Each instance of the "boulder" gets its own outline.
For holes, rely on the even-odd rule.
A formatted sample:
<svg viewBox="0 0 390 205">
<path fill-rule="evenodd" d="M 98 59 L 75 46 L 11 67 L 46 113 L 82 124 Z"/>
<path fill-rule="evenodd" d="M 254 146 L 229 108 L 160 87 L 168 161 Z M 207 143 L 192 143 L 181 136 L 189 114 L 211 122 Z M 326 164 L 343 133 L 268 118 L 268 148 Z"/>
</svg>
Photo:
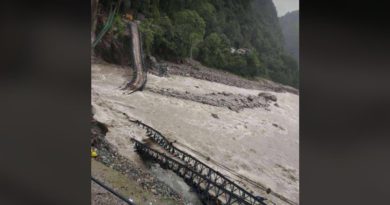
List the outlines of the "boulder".
<svg viewBox="0 0 390 205">
<path fill-rule="evenodd" d="M 275 102 L 277 101 L 277 97 L 275 95 L 268 93 L 267 93 L 261 92 L 263 93 L 259 93 L 258 96 L 265 98 L 266 100 L 270 100 Z"/>
</svg>

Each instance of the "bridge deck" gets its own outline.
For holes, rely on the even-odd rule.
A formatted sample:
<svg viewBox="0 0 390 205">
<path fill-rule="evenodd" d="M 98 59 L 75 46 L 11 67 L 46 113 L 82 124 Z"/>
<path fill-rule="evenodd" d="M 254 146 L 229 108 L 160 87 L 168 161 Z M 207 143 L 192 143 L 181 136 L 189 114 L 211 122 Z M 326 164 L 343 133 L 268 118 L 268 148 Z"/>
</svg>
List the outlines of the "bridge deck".
<svg viewBox="0 0 390 205">
<path fill-rule="evenodd" d="M 189 154 L 175 147 L 159 132 L 147 125 L 139 121 L 134 122 L 147 129 L 147 135 L 156 143 L 161 147 L 158 151 L 145 145 L 140 142 L 133 140 L 136 144 L 136 148 L 141 150 L 144 155 L 148 155 L 164 166 L 168 163 L 166 167 L 171 169 L 184 178 L 188 179 L 191 184 L 203 190 L 202 192 L 207 192 L 212 197 L 217 198 L 224 204 L 241 204 L 262 205 L 266 205 L 263 197 L 256 197 L 241 187 L 225 177 L 224 175 L 213 169 Z M 182 173 L 184 169 L 186 171 Z"/>
<path fill-rule="evenodd" d="M 217 176 L 213 173 L 212 169 L 209 169 L 208 174 L 204 175 L 203 173 L 196 170 L 193 167 L 183 163 L 155 150 L 140 142 L 134 139 L 131 140 L 135 143 L 135 148 L 142 156 L 150 158 L 154 161 L 160 164 L 161 167 L 170 169 L 180 176 L 185 179 L 185 181 L 196 188 L 201 193 L 204 198 L 210 200 L 218 198 L 221 203 L 227 205 L 239 204 L 250 205 L 266 205 L 262 200 L 255 197 L 249 198 L 250 196 L 243 192 L 239 191 L 240 187 L 236 186 L 232 186 L 230 181 L 223 177 Z"/>
</svg>

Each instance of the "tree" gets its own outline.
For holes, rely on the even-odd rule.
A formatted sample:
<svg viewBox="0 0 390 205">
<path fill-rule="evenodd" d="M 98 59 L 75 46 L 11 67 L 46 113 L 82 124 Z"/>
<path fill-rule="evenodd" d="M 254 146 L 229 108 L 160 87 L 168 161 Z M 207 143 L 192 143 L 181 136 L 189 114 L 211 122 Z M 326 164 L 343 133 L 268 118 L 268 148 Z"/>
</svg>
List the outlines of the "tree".
<svg viewBox="0 0 390 205">
<path fill-rule="evenodd" d="M 140 30 L 143 36 L 143 42 L 145 46 L 145 50 L 147 55 L 151 55 L 151 52 L 153 45 L 155 31 L 153 29 L 153 25 L 151 21 L 152 20 L 146 20 L 142 22 L 140 26 Z"/>
<path fill-rule="evenodd" d="M 191 33 L 190 36 L 190 52 L 189 56 L 191 60 L 193 57 L 193 51 L 194 47 L 195 47 L 203 40 L 203 36 L 202 36 L 198 33 Z"/>
<path fill-rule="evenodd" d="M 203 38 L 205 31 L 205 23 L 203 19 L 199 15 L 196 11 L 187 10 L 183 10 L 178 12 L 174 15 L 175 33 L 179 53 L 178 54 L 180 58 L 188 57 L 192 57 L 192 50 Z"/>
<path fill-rule="evenodd" d="M 226 66 L 227 58 L 229 54 L 229 43 L 226 37 L 224 37 L 216 33 L 211 33 L 211 34 L 207 36 L 201 46 L 200 51 L 199 58 L 202 62 L 208 66 L 214 67 L 217 68 L 222 68 Z"/>
<path fill-rule="evenodd" d="M 271 0 L 132 0 L 131 8 L 146 15 L 148 25 L 143 29 L 145 50 L 149 53 L 168 60 L 175 60 L 190 57 L 198 60 L 205 65 L 226 70 L 247 77 L 263 76 L 278 82 L 294 86 L 298 85 L 298 63 L 287 56 L 283 46 L 283 37 L 275 7 Z M 252 51 L 246 55 L 230 54 L 230 47 L 239 48 L 247 48 Z"/>
</svg>

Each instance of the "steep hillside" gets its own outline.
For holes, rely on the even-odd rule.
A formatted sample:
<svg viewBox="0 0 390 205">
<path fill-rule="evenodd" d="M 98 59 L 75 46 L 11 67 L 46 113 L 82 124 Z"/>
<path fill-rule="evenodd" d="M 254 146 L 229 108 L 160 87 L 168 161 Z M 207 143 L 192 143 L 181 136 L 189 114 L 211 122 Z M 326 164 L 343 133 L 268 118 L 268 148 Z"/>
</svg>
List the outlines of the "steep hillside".
<svg viewBox="0 0 390 205">
<path fill-rule="evenodd" d="M 295 60 L 299 61 L 299 11 L 288 12 L 285 16 L 280 17 L 280 23 L 282 31 L 284 36 L 285 42 L 285 48 L 288 53 L 293 56 Z"/>
<path fill-rule="evenodd" d="M 131 2 L 130 11 L 136 18 L 142 20 L 141 27 L 146 54 L 167 60 L 172 60 L 180 62 L 187 58 L 193 58 L 210 67 L 221 69 L 250 78 L 258 76 L 269 78 L 277 82 L 294 86 L 298 86 L 298 71 L 297 62 L 284 52 L 283 45 L 283 36 L 279 24 L 275 6 L 271 0 L 165 0 L 136 0 Z"/>
</svg>

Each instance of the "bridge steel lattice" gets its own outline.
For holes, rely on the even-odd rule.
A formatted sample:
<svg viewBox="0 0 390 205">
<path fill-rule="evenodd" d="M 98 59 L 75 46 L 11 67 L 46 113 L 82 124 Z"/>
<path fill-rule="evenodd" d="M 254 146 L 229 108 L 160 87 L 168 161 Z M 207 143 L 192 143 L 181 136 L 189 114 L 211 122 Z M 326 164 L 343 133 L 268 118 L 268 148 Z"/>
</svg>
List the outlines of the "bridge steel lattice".
<svg viewBox="0 0 390 205">
<path fill-rule="evenodd" d="M 136 150 L 140 149 L 141 152 L 150 156 L 163 164 L 163 166 L 168 163 L 168 167 L 183 177 L 189 180 L 198 187 L 200 183 L 206 183 L 205 187 L 200 187 L 206 192 L 212 192 L 211 196 L 219 198 L 223 194 L 231 197 L 226 200 L 223 200 L 226 205 L 234 204 L 263 205 L 266 205 L 265 198 L 259 196 L 255 196 L 224 176 L 223 174 L 213 169 L 189 154 L 175 147 L 159 132 L 147 125 L 137 120 L 136 123 L 146 128 L 148 136 L 159 145 L 172 155 L 180 160 L 181 163 L 165 155 L 158 152 L 135 140 L 132 141 L 136 143 Z M 191 172 L 191 176 L 185 175 L 187 174 L 182 171 Z M 175 166 L 171 165 L 175 163 Z M 219 190 L 212 190 L 217 189 Z"/>
</svg>

